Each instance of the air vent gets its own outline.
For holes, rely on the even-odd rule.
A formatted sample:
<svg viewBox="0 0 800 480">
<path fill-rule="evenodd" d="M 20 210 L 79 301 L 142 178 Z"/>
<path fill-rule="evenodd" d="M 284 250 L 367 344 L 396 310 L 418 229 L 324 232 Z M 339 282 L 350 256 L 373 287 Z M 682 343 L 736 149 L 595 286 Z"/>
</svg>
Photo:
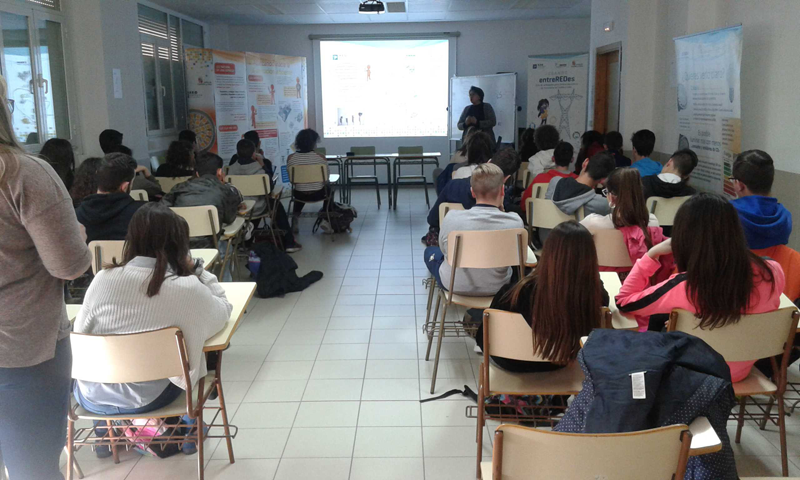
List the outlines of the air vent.
<svg viewBox="0 0 800 480">
<path fill-rule="evenodd" d="M 406 13 L 406 6 L 405 2 L 386 2 L 387 13 Z"/>
</svg>

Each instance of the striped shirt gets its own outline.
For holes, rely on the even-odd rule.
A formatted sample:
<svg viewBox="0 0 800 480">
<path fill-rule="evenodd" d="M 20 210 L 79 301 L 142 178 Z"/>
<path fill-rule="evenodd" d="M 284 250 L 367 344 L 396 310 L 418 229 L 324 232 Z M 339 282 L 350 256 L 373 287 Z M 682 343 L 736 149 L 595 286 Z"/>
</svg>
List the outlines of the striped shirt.
<svg viewBox="0 0 800 480">
<path fill-rule="evenodd" d="M 75 321 L 74 332 L 100 335 L 123 334 L 151 331 L 168 327 L 179 327 L 183 333 L 186 345 L 192 384 L 196 384 L 199 378 L 207 374 L 206 363 L 202 352 L 205 341 L 221 330 L 229 318 L 232 308 L 215 276 L 204 270 L 200 274 L 181 277 L 169 276 L 162 285 L 158 294 L 152 297 L 146 296 L 146 288 L 154 269 L 156 259 L 148 257 L 136 257 L 125 266 L 101 271 L 97 274 L 86 293 L 82 307 Z M 150 382 L 119 384 L 104 384 L 79 381 L 78 385 L 84 397 L 93 403 L 128 408 L 138 408 L 153 402 L 167 385 L 167 380 L 158 380 Z M 187 388 L 182 377 L 172 377 L 168 380 L 182 388 Z"/>
<path fill-rule="evenodd" d="M 327 166 L 327 162 L 325 158 L 313 151 L 301 153 L 297 152 L 289 156 L 287 160 L 287 168 L 299 165 L 323 165 Z M 325 186 L 325 182 L 313 182 L 294 185 L 294 190 L 301 192 L 314 192 L 320 190 Z"/>
</svg>

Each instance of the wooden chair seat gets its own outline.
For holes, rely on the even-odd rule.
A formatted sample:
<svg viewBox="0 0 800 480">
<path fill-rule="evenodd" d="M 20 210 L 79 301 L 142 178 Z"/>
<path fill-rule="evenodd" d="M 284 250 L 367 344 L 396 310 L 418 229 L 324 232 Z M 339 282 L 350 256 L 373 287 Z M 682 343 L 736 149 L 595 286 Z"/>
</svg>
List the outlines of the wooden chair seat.
<svg viewBox="0 0 800 480">
<path fill-rule="evenodd" d="M 754 366 L 751 370 L 750 374 L 743 380 L 739 382 L 733 383 L 734 393 L 738 396 L 766 395 L 775 393 L 778 389 L 777 385 L 768 378 Z"/>
<path fill-rule="evenodd" d="M 168 405 L 159 409 L 140 414 L 131 414 L 109 415 L 96 414 L 86 410 L 74 401 L 72 401 L 74 414 L 81 420 L 98 420 L 103 421 L 107 420 L 128 419 L 139 419 L 162 418 L 186 415 L 186 392 L 183 391 L 178 398 Z M 204 383 L 204 390 L 203 395 L 206 396 L 212 389 L 216 388 L 214 381 L 214 371 L 205 376 Z"/>
<path fill-rule="evenodd" d="M 468 308 L 483 309 L 489 308 L 493 300 L 493 296 L 488 296 L 482 297 L 461 295 L 453 293 L 451 303 L 463 306 Z M 446 300 L 446 292 L 440 289 L 440 293 Z"/>
<path fill-rule="evenodd" d="M 581 390 L 585 376 L 576 360 L 564 368 L 548 372 L 520 373 L 509 372 L 489 363 L 490 390 L 487 395 L 505 394 L 512 395 L 526 395 L 530 394 L 545 395 L 577 395 Z"/>
</svg>

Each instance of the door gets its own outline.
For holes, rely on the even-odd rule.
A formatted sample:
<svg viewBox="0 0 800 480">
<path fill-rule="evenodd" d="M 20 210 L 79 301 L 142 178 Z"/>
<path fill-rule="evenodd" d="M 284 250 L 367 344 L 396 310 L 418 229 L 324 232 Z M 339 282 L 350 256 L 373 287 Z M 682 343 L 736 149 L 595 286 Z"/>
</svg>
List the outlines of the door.
<svg viewBox="0 0 800 480">
<path fill-rule="evenodd" d="M 601 133 L 619 130 L 620 80 L 621 65 L 619 46 L 599 48 L 596 57 L 594 109 L 594 129 Z"/>
</svg>

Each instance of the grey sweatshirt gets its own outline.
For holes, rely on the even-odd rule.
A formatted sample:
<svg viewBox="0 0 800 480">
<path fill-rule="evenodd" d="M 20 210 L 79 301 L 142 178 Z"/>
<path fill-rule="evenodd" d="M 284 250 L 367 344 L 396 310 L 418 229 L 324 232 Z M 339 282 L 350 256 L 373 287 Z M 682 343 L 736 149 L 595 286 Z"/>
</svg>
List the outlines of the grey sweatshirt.
<svg viewBox="0 0 800 480">
<path fill-rule="evenodd" d="M 51 166 L 46 161 L 12 151 L 7 147 L 0 147 L 0 192 L 0 231 L 2 235 L 0 246 L 0 330 L 0 368 L 30 367 L 54 358 L 57 340 L 68 337 L 70 328 L 64 301 L 63 281 L 77 277 L 86 271 L 91 263 L 91 254 L 81 234 L 72 201 L 63 183 Z"/>
<path fill-rule="evenodd" d="M 556 177 L 551 180 L 545 195 L 546 199 L 552 200 L 555 205 L 563 212 L 569 215 L 574 215 L 583 205 L 584 209 L 584 215 L 597 214 L 603 216 L 610 214 L 611 210 L 606 198 L 598 194 L 591 188 L 578 182 L 573 177 Z M 545 242 L 550 230 L 541 228 L 538 231 L 539 238 L 542 243 Z M 562 183 L 561 180 L 568 180 Z"/>
<path fill-rule="evenodd" d="M 450 285 L 451 267 L 447 258 L 448 238 L 449 233 L 455 231 L 486 231 L 519 228 L 525 228 L 519 215 L 500 211 L 497 207 L 483 204 L 477 204 L 468 210 L 458 211 L 450 211 L 444 219 L 440 228 L 439 245 L 446 259 L 441 265 L 439 271 L 440 277 L 446 288 Z M 458 269 L 455 276 L 453 292 L 460 294 L 475 296 L 493 295 L 511 279 L 511 267 L 492 269 Z"/>
</svg>

